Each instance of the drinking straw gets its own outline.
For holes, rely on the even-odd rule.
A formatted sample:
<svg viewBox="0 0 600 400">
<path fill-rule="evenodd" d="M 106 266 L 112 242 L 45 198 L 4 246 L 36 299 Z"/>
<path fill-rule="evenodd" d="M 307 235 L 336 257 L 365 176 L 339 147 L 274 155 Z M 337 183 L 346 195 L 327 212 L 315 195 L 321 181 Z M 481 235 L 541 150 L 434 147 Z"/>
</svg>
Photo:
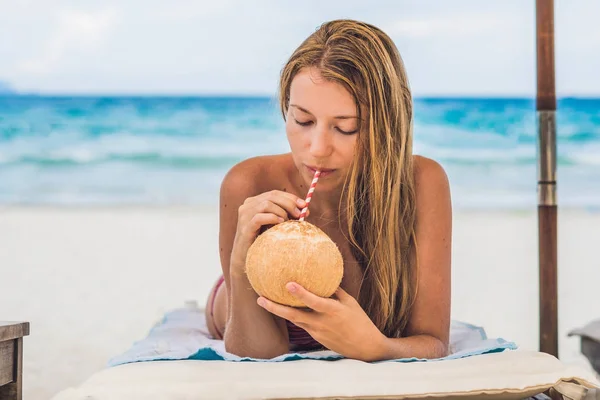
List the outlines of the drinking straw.
<svg viewBox="0 0 600 400">
<path fill-rule="evenodd" d="M 305 216 L 314 191 L 318 180 L 321 173 L 321 171 L 317 170 L 314 175 L 313 179 L 308 192 L 306 199 L 305 198 L 306 205 L 303 209 L 300 216 L 299 221 L 304 221 Z"/>
</svg>

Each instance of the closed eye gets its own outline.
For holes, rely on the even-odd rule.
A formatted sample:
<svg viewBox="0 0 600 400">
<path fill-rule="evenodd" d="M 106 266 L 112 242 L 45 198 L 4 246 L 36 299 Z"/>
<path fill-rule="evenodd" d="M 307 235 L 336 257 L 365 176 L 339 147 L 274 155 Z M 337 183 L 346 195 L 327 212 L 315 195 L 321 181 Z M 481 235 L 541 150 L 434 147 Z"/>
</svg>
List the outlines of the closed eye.
<svg viewBox="0 0 600 400">
<path fill-rule="evenodd" d="M 335 129 L 339 132 L 345 135 L 352 135 L 358 132 L 358 129 L 356 129 L 352 131 L 345 131 L 337 127 Z M 295 123 L 301 126 L 310 126 L 314 122 L 311 120 L 303 122 L 294 119 Z"/>
<path fill-rule="evenodd" d="M 358 129 L 356 129 L 352 131 L 348 131 L 340 130 L 342 129 L 336 127 L 337 130 L 341 133 L 345 135 L 350 135 L 354 134 L 358 132 Z"/>
<path fill-rule="evenodd" d="M 301 126 L 308 126 L 313 123 L 313 121 L 309 121 L 311 120 L 305 122 L 301 122 L 295 119 L 294 119 L 297 124 Z"/>
</svg>

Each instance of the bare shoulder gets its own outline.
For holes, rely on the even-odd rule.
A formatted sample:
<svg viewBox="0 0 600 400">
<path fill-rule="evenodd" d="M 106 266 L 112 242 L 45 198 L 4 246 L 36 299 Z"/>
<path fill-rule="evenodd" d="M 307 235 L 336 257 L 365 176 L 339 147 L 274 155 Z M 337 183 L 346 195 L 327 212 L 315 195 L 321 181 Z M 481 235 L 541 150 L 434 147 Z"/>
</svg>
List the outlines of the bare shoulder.
<svg viewBox="0 0 600 400">
<path fill-rule="evenodd" d="M 414 172 L 416 201 L 417 221 L 425 222 L 429 219 L 425 216 L 430 216 L 434 215 L 438 218 L 449 218 L 452 212 L 451 193 L 449 181 L 447 174 L 441 164 L 434 160 L 423 156 L 414 156 Z"/>
<path fill-rule="evenodd" d="M 434 160 L 423 156 L 415 155 L 413 159 L 414 163 L 414 177 L 417 194 L 417 198 L 432 197 L 447 196 L 449 199 L 450 193 L 450 188 L 448 176 L 441 164 Z"/>
<path fill-rule="evenodd" d="M 221 185 L 221 194 L 228 194 L 239 193 L 250 197 L 278 187 L 284 182 L 285 176 L 284 171 L 286 171 L 288 162 L 286 155 L 281 155 L 270 155 L 253 157 L 242 161 L 234 165 L 226 174 Z"/>
</svg>

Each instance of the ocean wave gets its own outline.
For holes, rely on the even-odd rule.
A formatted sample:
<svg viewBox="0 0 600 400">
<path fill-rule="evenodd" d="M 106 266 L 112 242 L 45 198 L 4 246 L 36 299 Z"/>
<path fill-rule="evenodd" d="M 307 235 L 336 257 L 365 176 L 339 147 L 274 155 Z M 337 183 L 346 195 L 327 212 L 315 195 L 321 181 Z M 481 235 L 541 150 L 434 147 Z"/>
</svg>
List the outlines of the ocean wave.
<svg viewBox="0 0 600 400">
<path fill-rule="evenodd" d="M 80 167 L 85 165 L 96 166 L 101 164 L 120 163 L 128 163 L 151 167 L 191 168 L 210 169 L 220 169 L 229 167 L 244 159 L 241 157 L 227 157 L 219 156 L 215 157 L 207 156 L 171 156 L 155 153 L 127 154 L 117 154 L 91 157 L 89 153 L 75 153 L 68 157 L 55 156 L 39 157 L 24 156 L 16 160 L 4 160 L 0 157 L 0 166 L 11 167 L 30 166 L 34 166 L 42 168 L 49 167 Z"/>
<path fill-rule="evenodd" d="M 260 141 L 248 139 L 244 140 L 231 140 L 210 137 L 201 139 L 174 137 L 165 135 L 150 137 L 123 133 L 84 140 L 73 133 L 69 135 L 51 135 L 44 138 L 35 138 L 21 137 L 0 146 L 0 166 L 37 165 L 41 167 L 69 166 L 74 167 L 92 164 L 119 162 L 136 163 L 146 165 L 161 165 L 185 168 L 210 168 L 227 165 L 233 161 L 250 157 L 257 154 L 278 153 L 287 151 L 287 144 L 284 138 L 267 137 Z"/>
<path fill-rule="evenodd" d="M 17 142 L 0 147 L 0 166 L 5 167 L 31 166 L 46 167 L 76 167 L 117 162 L 135 164 L 142 166 L 163 166 L 173 168 L 204 168 L 227 167 L 238 161 L 258 155 L 278 154 L 290 151 L 288 145 L 284 138 L 261 141 L 248 141 L 194 140 L 184 141 L 166 137 L 151 140 L 130 135 L 122 135 L 118 137 L 107 137 L 91 142 L 85 142 L 62 145 L 58 143 L 31 143 L 27 141 Z M 503 166 L 536 165 L 538 156 L 536 145 L 498 146 L 457 146 L 452 147 L 418 141 L 414 145 L 414 152 L 434 159 L 448 165 L 460 165 L 488 167 Z M 600 144 L 581 146 L 571 144 L 558 147 L 558 166 L 571 165 L 585 167 L 592 167 L 600 165 Z"/>
<path fill-rule="evenodd" d="M 276 101 L 268 98 L 191 98 L 35 97 L 15 96 L 0 100 L 0 203 L 54 203 L 139 202 L 216 201 L 221 179 L 228 169 L 241 160 L 259 155 L 290 152 L 285 129 Z M 494 204 L 536 204 L 537 133 L 534 99 L 458 99 L 416 99 L 415 104 L 414 152 L 441 162 L 451 178 L 454 204 L 467 204 L 471 207 Z M 600 100 L 583 101 L 568 99 L 559 101 L 557 141 L 559 186 L 561 201 L 586 205 L 600 204 L 600 187 L 592 185 L 600 180 Z"/>
<path fill-rule="evenodd" d="M 416 152 L 446 164 L 472 166 L 483 166 L 487 167 L 500 166 L 504 166 L 537 165 L 539 154 L 536 146 L 519 146 L 508 148 L 455 148 L 439 147 L 421 143 L 415 145 Z M 600 165 L 600 146 L 590 146 L 580 147 L 571 145 L 557 148 L 557 166 L 579 166 L 583 167 Z"/>
<path fill-rule="evenodd" d="M 184 154 L 149 152 L 125 153 L 107 153 L 95 154 L 89 151 L 72 151 L 71 153 L 27 154 L 16 157 L 12 157 L 0 154 L 0 167 L 6 167 L 35 166 L 40 168 L 67 167 L 75 168 L 90 165 L 98 166 L 103 164 L 120 163 L 127 163 L 144 167 L 192 168 L 203 169 L 228 168 L 241 161 L 255 155 L 251 152 L 241 152 L 233 151 L 226 155 L 220 154 L 210 155 L 211 151 L 205 151 L 200 154 L 195 154 L 188 152 Z M 532 166 L 537 165 L 537 154 L 533 151 L 518 151 L 514 152 L 487 150 L 452 151 L 445 149 L 434 149 L 430 148 L 426 151 L 420 151 L 416 153 L 433 159 L 444 165 L 466 166 L 487 168 L 513 166 Z M 565 166 L 572 166 L 589 167 L 600 166 L 600 153 L 573 153 L 565 155 L 559 155 L 557 162 L 558 167 Z"/>
</svg>

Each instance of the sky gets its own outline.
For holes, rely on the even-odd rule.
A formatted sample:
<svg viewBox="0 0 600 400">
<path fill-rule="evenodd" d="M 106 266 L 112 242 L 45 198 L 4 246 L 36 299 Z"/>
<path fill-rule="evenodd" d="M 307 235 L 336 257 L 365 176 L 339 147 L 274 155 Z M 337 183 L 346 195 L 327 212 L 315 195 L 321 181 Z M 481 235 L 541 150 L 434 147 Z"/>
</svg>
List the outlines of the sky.
<svg viewBox="0 0 600 400">
<path fill-rule="evenodd" d="M 535 96 L 535 0 L 317 0 L 292 1 L 278 0 L 119 0 L 0 0 L 0 80 L 18 91 L 54 94 L 272 95 L 276 92 L 280 70 L 295 48 L 323 22 L 339 18 L 351 18 L 371 23 L 381 28 L 394 40 L 404 60 L 413 92 L 417 96 Z M 600 96 L 600 26 L 596 20 L 600 12 L 600 0 L 555 0 L 556 87 L 558 96 Z"/>
</svg>

